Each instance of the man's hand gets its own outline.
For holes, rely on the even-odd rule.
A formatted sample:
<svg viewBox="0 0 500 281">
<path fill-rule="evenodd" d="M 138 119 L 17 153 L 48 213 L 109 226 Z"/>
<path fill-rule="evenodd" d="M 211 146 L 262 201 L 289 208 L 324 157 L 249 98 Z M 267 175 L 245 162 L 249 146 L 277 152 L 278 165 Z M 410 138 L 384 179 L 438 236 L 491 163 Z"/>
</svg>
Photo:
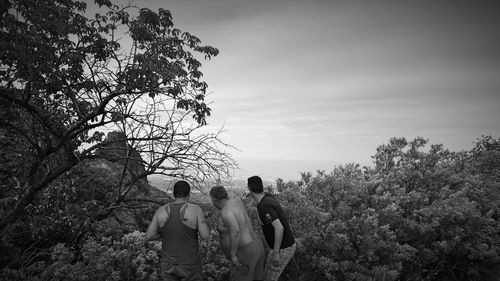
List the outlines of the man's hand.
<svg viewBox="0 0 500 281">
<path fill-rule="evenodd" d="M 279 267 L 279 259 L 280 259 L 279 255 L 279 251 L 273 251 L 272 258 L 272 262 L 271 260 L 273 267 Z"/>
</svg>

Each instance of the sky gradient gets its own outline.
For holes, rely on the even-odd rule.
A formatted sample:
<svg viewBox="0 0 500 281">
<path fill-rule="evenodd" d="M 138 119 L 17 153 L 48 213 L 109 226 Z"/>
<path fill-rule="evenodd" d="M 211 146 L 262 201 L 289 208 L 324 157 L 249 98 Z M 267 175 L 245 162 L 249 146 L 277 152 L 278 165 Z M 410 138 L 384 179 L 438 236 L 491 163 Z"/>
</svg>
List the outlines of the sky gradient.
<svg viewBox="0 0 500 281">
<path fill-rule="evenodd" d="M 151 1 L 134 1 L 139 6 L 156 10 L 160 7 L 172 11 L 175 26 L 200 38 L 203 44 L 215 46 L 221 53 L 210 61 L 203 62 L 202 72 L 209 86 L 207 99 L 213 111 L 209 126 L 225 128 L 224 141 L 238 148 L 232 152 L 241 169 L 234 175 L 243 178 L 256 174 L 268 179 L 298 179 L 301 171 L 331 170 L 335 165 L 353 162 L 370 166 L 377 147 L 387 142 L 392 137 L 414 138 L 420 136 L 454 151 L 472 148 L 474 141 L 482 135 L 500 137 L 500 1 L 413 1 L 399 0 L 383 1 L 363 0 L 359 1 L 231 0 L 199 0 Z"/>
</svg>

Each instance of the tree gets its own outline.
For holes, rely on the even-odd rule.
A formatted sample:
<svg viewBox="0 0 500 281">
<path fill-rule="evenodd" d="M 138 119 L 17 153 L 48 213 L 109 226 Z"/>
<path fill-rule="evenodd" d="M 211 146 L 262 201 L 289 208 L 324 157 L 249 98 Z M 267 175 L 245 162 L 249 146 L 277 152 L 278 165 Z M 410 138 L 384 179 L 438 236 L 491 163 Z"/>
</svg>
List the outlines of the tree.
<svg viewBox="0 0 500 281">
<path fill-rule="evenodd" d="M 132 175 L 119 183 L 119 196 L 110 204 L 119 204 L 135 181 L 155 173 L 175 177 L 185 177 L 195 182 L 227 176 L 235 164 L 226 150 L 230 147 L 219 139 L 221 131 L 207 132 L 204 128 L 212 111 L 205 101 L 207 85 L 203 80 L 199 58 L 210 59 L 218 54 L 218 50 L 210 46 L 203 46 L 197 37 L 175 28 L 169 11 L 160 8 L 158 12 L 132 6 L 119 7 L 106 0 L 96 0 L 100 10 L 93 19 L 85 17 L 86 3 L 72 0 L 9 0 L 1 8 L 0 48 L 0 151 L 2 158 L 0 166 L 1 188 L 1 230 L 16 220 L 39 193 L 78 163 L 86 159 L 105 158 L 110 155 L 101 152 L 110 148 L 121 149 L 125 158 L 111 160 L 124 162 L 124 173 Z M 145 168 L 139 173 L 134 173 L 129 169 L 131 161 L 139 161 Z M 116 138 L 105 138 L 106 133 L 118 131 Z M 130 157 L 133 152 L 141 157 Z"/>
<path fill-rule="evenodd" d="M 314 178 L 304 173 L 294 189 L 303 191 L 301 201 L 286 200 L 285 211 L 292 213 L 292 227 L 300 225 L 304 232 L 297 235 L 299 243 L 297 255 L 308 268 L 305 281 L 315 278 L 308 270 L 324 276 L 328 280 L 497 280 L 498 274 L 500 239 L 499 208 L 500 140 L 487 136 L 480 139 L 471 151 L 451 152 L 439 144 L 431 145 L 423 137 L 408 141 L 404 138 L 391 138 L 387 144 L 379 146 L 374 157 L 374 166 L 361 168 L 355 164 L 338 166 L 328 173 L 319 170 Z"/>
<path fill-rule="evenodd" d="M 392 138 L 388 144 L 379 147 L 374 157 L 376 165 L 369 173 L 371 178 L 372 206 L 379 209 L 379 221 L 397 230 L 396 237 L 400 244 L 406 243 L 417 250 L 411 260 L 404 262 L 402 275 L 411 280 L 431 279 L 436 280 L 495 280 L 500 259 L 498 252 L 500 245 L 499 241 L 498 206 L 499 199 L 498 182 L 500 163 L 497 159 L 500 151 L 499 141 L 490 137 L 482 137 L 471 151 L 450 152 L 441 145 L 432 145 L 425 151 L 427 141 L 420 137 L 410 142 L 403 138 Z"/>
</svg>

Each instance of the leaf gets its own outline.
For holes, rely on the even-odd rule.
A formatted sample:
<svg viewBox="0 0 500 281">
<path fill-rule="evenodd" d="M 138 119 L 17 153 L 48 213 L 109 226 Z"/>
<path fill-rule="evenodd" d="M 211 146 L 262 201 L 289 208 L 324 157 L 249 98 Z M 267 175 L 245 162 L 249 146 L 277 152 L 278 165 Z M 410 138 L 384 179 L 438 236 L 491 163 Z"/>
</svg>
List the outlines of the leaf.
<svg viewBox="0 0 500 281">
<path fill-rule="evenodd" d="M 95 0 L 95 3 L 99 5 L 99 7 L 105 6 L 107 7 L 111 7 L 112 5 L 111 1 L 109 0 Z"/>
</svg>

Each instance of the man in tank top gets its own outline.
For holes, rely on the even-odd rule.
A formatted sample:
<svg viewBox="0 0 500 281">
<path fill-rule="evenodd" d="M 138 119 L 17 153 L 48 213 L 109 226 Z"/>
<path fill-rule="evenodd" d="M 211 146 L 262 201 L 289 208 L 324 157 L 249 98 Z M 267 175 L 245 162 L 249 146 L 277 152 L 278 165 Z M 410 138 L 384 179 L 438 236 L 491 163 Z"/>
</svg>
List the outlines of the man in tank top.
<svg viewBox="0 0 500 281">
<path fill-rule="evenodd" d="M 252 227 L 251 222 L 244 205 L 240 200 L 236 200 L 229 197 L 224 187 L 220 186 L 215 186 L 210 191 L 210 195 L 214 206 L 221 210 L 217 225 L 221 247 L 226 256 L 231 260 L 231 265 L 229 277 L 229 281 L 243 281 L 262 280 L 263 276 L 265 252 L 263 244 L 261 240 L 256 234 Z"/>
<path fill-rule="evenodd" d="M 202 274 L 201 259 L 199 251 L 198 240 L 198 235 L 203 239 L 209 239 L 209 230 L 205 220 L 203 212 L 199 206 L 188 202 L 190 194 L 190 187 L 188 183 L 184 181 L 179 181 L 175 183 L 173 192 L 175 200 L 167 205 L 159 207 L 154 215 L 146 233 L 146 241 L 161 239 L 162 243 L 160 262 L 160 272 L 161 280 L 168 281 L 186 280 L 187 281 L 196 280 L 203 281 Z"/>
</svg>

